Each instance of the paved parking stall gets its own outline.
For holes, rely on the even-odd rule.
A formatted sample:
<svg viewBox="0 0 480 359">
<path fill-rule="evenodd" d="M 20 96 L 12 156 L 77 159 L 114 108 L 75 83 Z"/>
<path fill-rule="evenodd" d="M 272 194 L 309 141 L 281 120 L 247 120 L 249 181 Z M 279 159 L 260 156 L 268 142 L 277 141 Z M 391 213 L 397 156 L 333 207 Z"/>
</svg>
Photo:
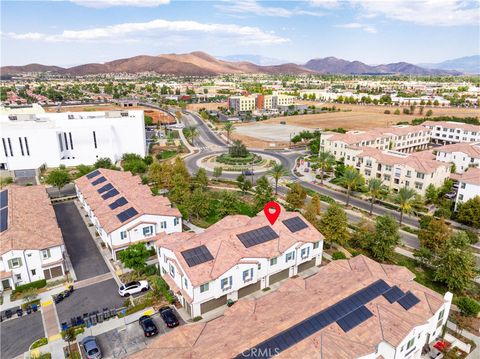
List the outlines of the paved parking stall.
<svg viewBox="0 0 480 359">
<path fill-rule="evenodd" d="M 22 354 L 29 349 L 30 345 L 35 341 L 45 336 L 41 314 L 40 312 L 36 312 L 29 315 L 25 315 L 21 317 L 8 320 L 0 324 L 0 357 L 6 359 L 13 358 Z"/>
<path fill-rule="evenodd" d="M 81 280 L 93 277 L 107 273 L 109 270 L 104 260 L 88 230 L 74 202 L 71 201 L 54 204 L 54 208 L 58 223 L 61 229 L 67 251 L 70 257 L 77 279 Z"/>
</svg>

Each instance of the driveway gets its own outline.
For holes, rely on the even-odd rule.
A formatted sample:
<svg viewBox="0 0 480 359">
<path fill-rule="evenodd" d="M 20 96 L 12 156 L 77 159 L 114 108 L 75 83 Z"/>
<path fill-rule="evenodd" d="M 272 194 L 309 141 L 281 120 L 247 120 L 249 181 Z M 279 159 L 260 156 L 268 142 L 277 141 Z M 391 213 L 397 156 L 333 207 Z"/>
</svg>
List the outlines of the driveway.
<svg viewBox="0 0 480 359">
<path fill-rule="evenodd" d="M 125 299 L 119 296 L 118 291 L 118 286 L 114 279 L 110 279 L 75 290 L 68 298 L 65 298 L 61 303 L 56 304 L 56 308 L 60 324 L 64 322 L 70 322 L 72 317 L 83 316 L 84 313 L 90 313 L 96 311 L 103 311 L 104 308 L 112 309 L 122 307 Z"/>
<path fill-rule="evenodd" d="M 70 257 L 77 279 L 82 280 L 110 272 L 104 260 L 88 230 L 74 202 L 70 201 L 55 204 L 54 208 L 58 223 L 61 229 L 67 251 Z"/>
<path fill-rule="evenodd" d="M 0 349 L 0 357 L 5 359 L 17 357 L 27 351 L 33 342 L 41 338 L 45 337 L 44 329 L 40 312 L 36 312 L 29 315 L 25 315 L 19 318 L 11 319 L 1 323 L 0 326 L 0 340 L 1 344 Z"/>
</svg>

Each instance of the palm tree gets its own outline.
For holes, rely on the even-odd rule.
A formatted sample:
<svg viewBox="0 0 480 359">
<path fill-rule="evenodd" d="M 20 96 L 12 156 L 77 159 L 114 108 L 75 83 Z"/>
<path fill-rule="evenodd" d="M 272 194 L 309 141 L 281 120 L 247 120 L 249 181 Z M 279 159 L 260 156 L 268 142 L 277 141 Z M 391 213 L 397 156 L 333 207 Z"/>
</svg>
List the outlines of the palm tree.
<svg viewBox="0 0 480 359">
<path fill-rule="evenodd" d="M 224 126 L 223 128 L 227 135 L 227 142 L 230 143 L 230 137 L 231 133 L 235 130 L 235 127 L 233 123 L 231 122 L 227 122 Z"/>
<path fill-rule="evenodd" d="M 318 165 L 321 170 L 321 184 L 323 184 L 324 172 L 335 164 L 335 157 L 329 152 L 320 152 L 319 156 L 318 157 Z"/>
<path fill-rule="evenodd" d="M 357 170 L 352 167 L 347 167 L 344 172 L 342 176 L 341 178 L 340 176 L 340 184 L 342 184 L 347 190 L 347 195 L 346 206 L 348 207 L 349 203 L 350 195 L 351 190 L 356 188 L 356 187 L 362 183 L 363 179 L 363 178 Z"/>
<path fill-rule="evenodd" d="M 399 205 L 400 213 L 400 218 L 399 222 L 400 226 L 402 225 L 403 215 L 404 213 L 408 213 L 410 210 L 412 206 L 413 201 L 415 198 L 415 194 L 416 194 L 415 190 L 411 188 L 404 187 L 399 190 L 397 195 L 396 200 Z"/>
<path fill-rule="evenodd" d="M 284 176 L 288 175 L 288 172 L 284 165 L 280 163 L 275 163 L 268 173 L 275 181 L 275 195 L 277 195 L 278 183 L 280 178 Z"/>
<path fill-rule="evenodd" d="M 368 183 L 368 192 L 371 198 L 370 215 L 372 215 L 373 209 L 373 207 L 375 200 L 380 194 L 382 187 L 382 182 L 380 179 L 374 178 L 375 179 L 370 179 Z"/>
<path fill-rule="evenodd" d="M 190 142 L 193 146 L 193 140 L 199 135 L 198 130 L 196 127 L 192 126 L 185 128 L 185 132 L 184 132 L 186 137 Z"/>
</svg>

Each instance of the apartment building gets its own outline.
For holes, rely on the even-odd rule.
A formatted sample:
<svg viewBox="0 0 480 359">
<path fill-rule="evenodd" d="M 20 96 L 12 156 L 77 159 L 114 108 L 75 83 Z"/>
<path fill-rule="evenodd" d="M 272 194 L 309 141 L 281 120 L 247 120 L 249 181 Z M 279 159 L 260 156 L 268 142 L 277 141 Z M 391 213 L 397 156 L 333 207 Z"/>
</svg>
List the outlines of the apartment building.
<svg viewBox="0 0 480 359">
<path fill-rule="evenodd" d="M 240 112 L 253 111 L 257 108 L 256 106 L 257 96 L 253 95 L 248 95 L 250 96 L 233 96 L 229 97 L 228 104 L 229 104 L 229 108 L 234 110 L 236 112 Z"/>
<path fill-rule="evenodd" d="M 202 233 L 198 234 L 184 232 L 158 236 L 157 246 L 158 260 L 162 275 L 188 313 L 194 317 L 226 305 L 228 300 L 235 301 L 252 293 L 268 287 L 277 282 L 295 275 L 304 270 L 321 264 L 324 237 L 298 213 L 283 210 L 274 225 L 270 225 L 263 212 L 252 218 L 240 215 L 228 216 L 210 227 Z"/>
<path fill-rule="evenodd" d="M 428 151 L 412 153 L 403 153 L 395 151 L 385 150 L 369 147 L 359 147 L 351 146 L 346 149 L 345 164 L 355 168 L 368 180 L 372 178 L 376 178 L 381 179 L 384 185 L 396 191 L 403 187 L 407 187 L 414 188 L 419 194 L 424 195 L 427 187 L 431 184 L 439 188 L 443 183 L 445 179 L 449 178 L 451 165 L 448 163 L 436 161 L 434 155 Z"/>
<path fill-rule="evenodd" d="M 455 200 L 455 211 L 459 204 L 475 197 L 480 196 L 480 168 L 472 167 L 467 169 L 464 173 L 460 174 L 452 174 L 451 178 L 459 182 L 457 193 Z"/>
<path fill-rule="evenodd" d="M 431 131 L 431 139 L 432 143 L 445 145 L 450 144 L 464 142 L 480 142 L 480 126 L 463 123 L 447 121 L 427 121 L 422 123 L 423 126 Z"/>
<path fill-rule="evenodd" d="M 143 111 L 130 111 L 45 113 L 29 114 L 24 113 L 0 115 L 0 169 L 7 170 L 36 169 L 45 164 L 49 167 L 57 167 L 61 165 L 70 166 L 81 164 L 94 164 L 99 158 L 108 157 L 114 162 L 118 161 L 124 153 L 134 153 L 144 156 L 146 152 L 146 141 Z"/>
<path fill-rule="evenodd" d="M 62 235 L 57 223 L 55 214 L 50 200 L 44 186 L 25 186 L 10 185 L 0 192 L 0 291 L 13 289 L 17 286 L 39 280 L 57 278 L 65 275 L 65 268 L 64 264 L 65 248 Z"/>
<path fill-rule="evenodd" d="M 340 133 L 330 133 L 322 134 L 321 141 L 321 147 L 323 151 L 327 151 L 333 154 L 338 161 L 346 156 L 346 148 L 350 146 L 372 147 L 382 150 L 389 150 L 406 153 L 427 149 L 430 142 L 430 131 L 422 126 L 397 125 L 389 128 L 378 128 L 367 131 L 350 131 L 344 134 Z"/>
<path fill-rule="evenodd" d="M 266 95 L 260 94 L 252 94 L 254 95 L 242 96 L 231 96 L 229 99 L 229 108 L 234 110 L 237 112 L 241 112 L 259 110 L 269 110 L 276 109 L 280 106 L 289 106 L 293 104 L 295 98 L 292 96 L 281 94 Z"/>
<path fill-rule="evenodd" d="M 182 232 L 182 219 L 178 208 L 173 208 L 168 198 L 161 196 L 154 196 L 147 185 L 143 185 L 140 177 L 132 175 L 131 173 L 105 169 L 98 169 L 76 180 L 75 185 L 77 195 L 79 200 L 90 220 L 94 224 L 98 234 L 102 241 L 111 252 L 113 259 L 117 261 L 117 254 L 132 244 L 140 242 L 145 242 L 148 248 L 153 247 L 156 235 L 160 233 Z"/>
<path fill-rule="evenodd" d="M 480 142 L 473 142 L 471 143 L 459 143 L 448 145 L 440 147 L 436 147 L 434 152 L 436 156 L 436 160 L 439 161 L 451 163 L 455 165 L 456 173 L 461 173 L 465 172 L 468 168 L 473 167 L 480 167 Z"/>
<path fill-rule="evenodd" d="M 224 315 L 210 321 L 181 326 L 150 341 L 146 348 L 130 356 L 129 359 L 151 359 L 163 357 L 189 358 L 193 357 L 203 359 L 215 357 L 220 359 L 235 358 L 303 358 L 348 359 L 355 358 L 420 359 L 425 345 L 434 346 L 441 335 L 451 309 L 452 295 L 449 291 L 443 296 L 414 281 L 414 275 L 405 267 L 378 263 L 362 255 L 346 260 L 333 261 L 322 267 L 317 274 L 304 279 L 300 277 L 288 279 L 278 290 L 254 299 L 240 300 L 225 311 Z"/>
</svg>

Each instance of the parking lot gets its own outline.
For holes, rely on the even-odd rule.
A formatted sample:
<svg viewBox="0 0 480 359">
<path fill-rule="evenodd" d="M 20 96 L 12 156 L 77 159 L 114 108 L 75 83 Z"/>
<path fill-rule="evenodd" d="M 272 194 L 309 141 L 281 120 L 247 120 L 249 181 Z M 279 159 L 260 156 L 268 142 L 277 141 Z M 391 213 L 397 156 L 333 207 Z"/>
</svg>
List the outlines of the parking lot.
<svg viewBox="0 0 480 359">
<path fill-rule="evenodd" d="M 36 312 L 29 315 L 25 315 L 18 318 L 10 319 L 0 324 L 0 357 L 6 359 L 13 358 L 27 351 L 33 342 L 45 336 L 44 329 L 40 312 Z"/>
<path fill-rule="evenodd" d="M 135 322 L 128 324 L 123 328 L 111 330 L 96 337 L 103 354 L 103 357 L 110 358 L 121 358 L 145 348 L 151 340 L 155 340 L 155 338 L 177 328 L 171 329 L 167 327 L 158 313 L 152 316 L 159 331 L 158 335 L 150 338 L 146 338 L 141 327 L 138 322 Z M 176 313 L 181 325 L 185 324 L 179 315 Z M 86 332 L 88 334 L 88 328 Z"/>
<path fill-rule="evenodd" d="M 105 308 L 113 309 L 122 307 L 125 299 L 119 296 L 118 291 L 118 286 L 114 279 L 110 279 L 75 290 L 68 298 L 65 298 L 61 303 L 56 304 L 56 308 L 60 324 L 63 322 L 70 322 L 71 317 L 83 316 L 84 313 L 90 313 L 96 311 L 96 310 L 101 311 Z"/>
<path fill-rule="evenodd" d="M 107 273 L 109 270 L 104 260 L 88 230 L 74 202 L 71 201 L 54 204 L 54 208 L 58 223 L 61 229 L 66 248 L 71 260 L 77 279 L 81 280 Z"/>
</svg>

